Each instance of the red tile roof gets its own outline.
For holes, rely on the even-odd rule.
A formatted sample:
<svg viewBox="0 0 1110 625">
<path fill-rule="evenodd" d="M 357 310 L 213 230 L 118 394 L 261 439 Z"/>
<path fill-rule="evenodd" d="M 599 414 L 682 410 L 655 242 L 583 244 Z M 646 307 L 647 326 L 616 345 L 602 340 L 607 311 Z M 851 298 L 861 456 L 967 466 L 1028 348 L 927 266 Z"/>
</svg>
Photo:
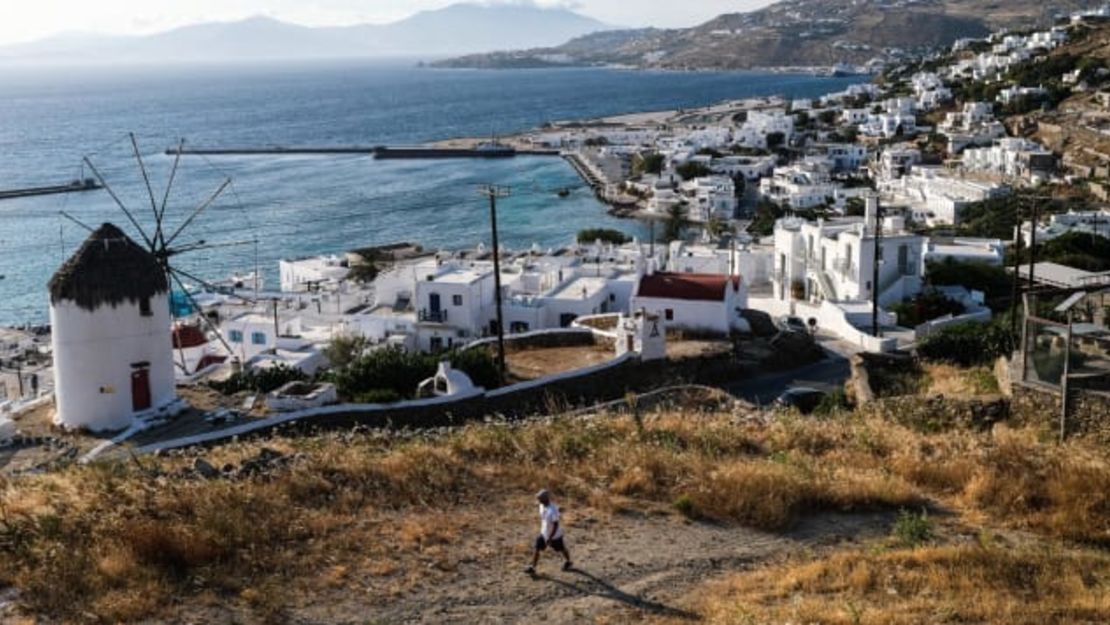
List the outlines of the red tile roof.
<svg viewBox="0 0 1110 625">
<path fill-rule="evenodd" d="M 741 282 L 741 277 L 714 274 L 674 273 L 657 272 L 652 275 L 646 275 L 641 278 L 637 294 L 641 297 L 705 301 L 725 301 L 726 286 L 731 281 L 734 289 L 738 289 Z"/>
</svg>

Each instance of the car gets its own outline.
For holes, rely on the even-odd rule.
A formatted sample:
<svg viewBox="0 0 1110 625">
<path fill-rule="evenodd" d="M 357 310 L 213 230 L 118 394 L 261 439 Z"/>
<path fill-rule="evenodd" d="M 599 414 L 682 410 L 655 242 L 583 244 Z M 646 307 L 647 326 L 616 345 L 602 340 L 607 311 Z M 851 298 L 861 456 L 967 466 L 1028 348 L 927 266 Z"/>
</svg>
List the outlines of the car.
<svg viewBox="0 0 1110 625">
<path fill-rule="evenodd" d="M 809 328 L 805 321 L 798 317 L 785 315 L 779 318 L 779 326 L 780 330 L 788 332 L 808 332 Z"/>
<path fill-rule="evenodd" d="M 827 394 L 820 390 L 809 387 L 795 386 L 797 387 L 790 387 L 774 400 L 774 405 L 785 408 L 794 408 L 803 414 L 810 414 L 819 406 Z"/>
</svg>

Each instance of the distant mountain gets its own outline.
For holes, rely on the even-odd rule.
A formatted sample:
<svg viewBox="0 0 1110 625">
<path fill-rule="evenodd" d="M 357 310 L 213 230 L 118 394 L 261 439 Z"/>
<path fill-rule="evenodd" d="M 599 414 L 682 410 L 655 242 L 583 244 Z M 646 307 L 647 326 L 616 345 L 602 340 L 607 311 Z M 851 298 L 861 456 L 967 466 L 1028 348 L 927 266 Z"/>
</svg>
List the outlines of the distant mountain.
<svg viewBox="0 0 1110 625">
<path fill-rule="evenodd" d="M 368 24 L 342 27 L 306 27 L 265 17 L 255 17 L 236 22 L 195 24 L 148 36 L 112 36 L 81 33 L 61 35 L 30 43 L 0 48 L 0 61 L 41 62 L 74 64 L 131 62 L 146 63 L 200 61 L 307 59 L 390 56 L 418 56 L 431 58 L 513 48 L 553 46 L 573 38 L 613 27 L 563 8 L 546 8 L 526 3 L 478 5 L 463 3 L 436 10 L 424 11 L 394 23 L 379 25 Z"/>
<path fill-rule="evenodd" d="M 983 36 L 1001 28 L 1015 29 L 1048 24 L 1057 16 L 1103 4 L 1102 0 L 785 0 L 756 11 L 723 15 L 691 29 L 645 29 L 594 33 L 574 39 L 562 45 L 466 56 L 436 63 L 446 67 L 511 67 L 612 64 L 679 69 L 720 69 L 795 66 L 830 66 L 839 63 L 865 63 L 871 59 L 896 57 L 902 52 L 947 45 L 960 38 Z"/>
</svg>

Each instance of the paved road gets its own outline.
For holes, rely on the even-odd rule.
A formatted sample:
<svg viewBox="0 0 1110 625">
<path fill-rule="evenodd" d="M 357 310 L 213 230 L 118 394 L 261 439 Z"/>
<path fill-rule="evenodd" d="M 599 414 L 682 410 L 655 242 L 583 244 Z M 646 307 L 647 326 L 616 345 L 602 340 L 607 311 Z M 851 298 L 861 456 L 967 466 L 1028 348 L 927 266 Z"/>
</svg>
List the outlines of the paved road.
<svg viewBox="0 0 1110 625">
<path fill-rule="evenodd" d="M 819 342 L 828 354 L 825 360 L 792 371 L 775 373 L 739 381 L 725 387 L 727 391 L 740 398 L 758 405 L 768 405 L 790 386 L 805 386 L 827 391 L 843 385 L 850 375 L 850 364 L 848 358 L 858 350 L 849 345 L 827 337 L 818 337 Z"/>
</svg>

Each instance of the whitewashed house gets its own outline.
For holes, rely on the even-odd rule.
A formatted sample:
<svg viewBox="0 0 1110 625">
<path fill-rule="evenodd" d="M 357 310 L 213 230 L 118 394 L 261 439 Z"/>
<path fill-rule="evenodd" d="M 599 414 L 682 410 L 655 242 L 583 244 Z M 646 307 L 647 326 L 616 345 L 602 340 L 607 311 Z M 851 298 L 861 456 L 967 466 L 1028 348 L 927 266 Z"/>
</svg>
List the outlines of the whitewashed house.
<svg viewBox="0 0 1110 625">
<path fill-rule="evenodd" d="M 1010 188 L 1004 185 L 959 177 L 941 168 L 931 167 L 914 167 L 911 172 L 901 178 L 879 181 L 879 188 L 888 203 L 908 206 L 913 220 L 930 225 L 954 225 L 960 223 L 962 211 L 970 204 L 1006 196 L 1011 193 Z"/>
<path fill-rule="evenodd" d="M 699 274 L 655 272 L 642 276 L 630 303 L 632 310 L 643 311 L 660 317 L 667 328 L 726 335 L 733 331 L 743 331 L 749 329 L 740 312 L 747 307 L 747 289 L 740 277 L 715 274 Z"/>
<path fill-rule="evenodd" d="M 321 256 L 292 259 L 283 259 L 279 261 L 279 274 L 282 292 L 300 292 L 334 288 L 347 277 L 350 272 L 346 259 L 333 255 Z"/>
<path fill-rule="evenodd" d="M 760 193 L 762 197 L 781 205 L 786 205 L 796 209 L 804 209 L 823 205 L 834 200 L 840 186 L 831 180 L 831 167 L 827 158 L 808 158 L 788 166 L 775 168 L 771 177 L 760 180 Z"/>
<path fill-rule="evenodd" d="M 49 282 L 55 385 L 55 423 L 67 429 L 82 428 L 97 432 L 125 429 L 141 419 L 171 415 L 177 408 L 170 331 L 169 284 L 163 269 L 155 257 L 112 224 L 104 224 L 93 232 L 72 257 L 61 266 Z"/>
<path fill-rule="evenodd" d="M 680 187 L 680 192 L 688 199 L 688 220 L 697 223 L 706 223 L 715 218 L 726 221 L 732 219 L 736 211 L 738 204 L 735 187 L 731 178 L 724 176 L 711 176 L 697 178 L 684 182 Z"/>
<path fill-rule="evenodd" d="M 1056 167 L 1056 158 L 1054 154 L 1034 141 L 1022 138 L 1003 138 L 992 146 L 966 149 L 961 156 L 961 167 L 964 171 L 984 173 L 1024 182 L 1032 182 L 1050 177 Z"/>
</svg>

